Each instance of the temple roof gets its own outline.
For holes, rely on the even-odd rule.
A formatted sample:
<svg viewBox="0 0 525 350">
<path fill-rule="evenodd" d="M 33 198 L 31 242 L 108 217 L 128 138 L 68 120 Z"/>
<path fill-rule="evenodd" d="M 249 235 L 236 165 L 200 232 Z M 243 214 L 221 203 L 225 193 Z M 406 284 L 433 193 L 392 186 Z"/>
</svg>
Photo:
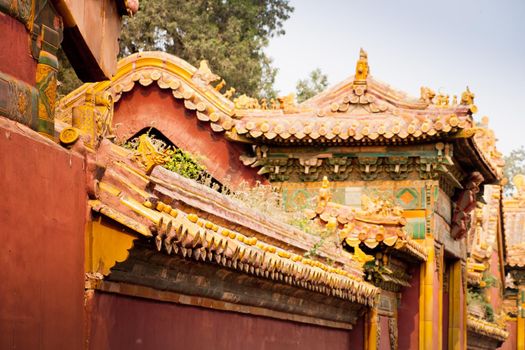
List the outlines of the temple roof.
<svg viewBox="0 0 525 350">
<path fill-rule="evenodd" d="M 80 103 L 87 92 L 110 92 L 116 103 L 124 92 L 130 91 L 137 84 L 148 86 L 155 83 L 162 89 L 171 89 L 175 98 L 183 100 L 186 107 L 197 112 L 197 118 L 202 121 L 210 122 L 214 131 L 227 131 L 227 136 L 235 140 L 265 140 L 274 143 L 310 143 L 315 142 L 344 144 L 412 142 L 451 135 L 461 130 L 473 127 L 472 112 L 475 108 L 473 104 L 473 95 L 469 90 L 459 104 L 448 104 L 446 95 L 436 95 L 429 88 L 422 88 L 422 97 L 418 99 L 409 97 L 405 94 L 368 76 L 358 81 L 356 77 L 351 77 L 337 85 L 298 105 L 293 100 L 293 96 L 281 98 L 278 106 L 273 109 L 265 104 L 261 105 L 258 100 L 243 95 L 231 101 L 228 93 L 222 94 L 210 84 L 220 78 L 212 73 L 206 63 L 201 63 L 199 70 L 175 56 L 159 52 L 141 52 L 127 57 L 119 62 L 118 71 L 111 81 L 83 85 L 60 101 L 61 118 L 70 113 L 71 107 Z"/>
<path fill-rule="evenodd" d="M 255 99 L 244 95 L 232 99 L 233 87 L 223 93 L 224 81 L 214 87 L 210 84 L 221 79 L 209 69 L 206 61 L 202 61 L 198 69 L 177 57 L 161 52 L 140 52 L 119 61 L 117 74 L 109 81 L 91 84 L 85 84 L 61 100 L 57 112 L 57 119 L 71 124 L 72 109 L 97 95 L 104 95 L 115 103 L 127 92 L 139 85 L 146 87 L 155 84 L 161 89 L 171 91 L 174 98 L 183 102 L 185 108 L 195 113 L 196 120 L 209 124 L 214 132 L 223 133 L 228 140 L 256 144 L 295 146 L 353 146 L 414 144 L 450 140 L 457 144 L 453 151 L 466 171 L 480 171 L 488 183 L 494 183 L 501 175 L 501 155 L 495 147 L 494 133 L 488 127 L 486 121 L 477 126 L 472 117 L 477 108 L 474 104 L 474 94 L 467 88 L 458 102 L 455 97 L 451 103 L 448 95 L 436 94 L 430 89 L 423 87 L 419 98 L 413 98 L 370 76 L 366 55 L 363 51 L 356 67 L 356 75 L 300 104 L 296 104 L 292 95 L 268 101 Z"/>
<path fill-rule="evenodd" d="M 325 178 L 319 194 L 316 208 L 310 212 L 310 219 L 318 218 L 322 223 L 338 228 L 339 240 L 345 245 L 353 248 L 360 247 L 370 252 L 382 247 L 391 248 L 409 256 L 417 261 L 426 261 L 427 257 L 426 249 L 407 235 L 405 230 L 406 220 L 402 215 L 403 210 L 381 200 L 373 200 L 363 195 L 362 208 L 358 209 L 329 201 L 331 197 L 328 180 Z"/>
<path fill-rule="evenodd" d="M 271 143 L 300 144 L 317 143 L 343 145 L 368 144 L 410 143 L 452 135 L 458 131 L 472 127 L 473 123 L 469 107 L 464 105 L 437 105 L 417 99 L 413 99 L 383 83 L 369 77 L 364 85 L 354 85 L 354 76 L 297 106 L 276 110 L 251 110 L 237 111 L 236 115 L 243 116 L 235 124 L 235 134 L 243 136 L 248 139 L 259 139 Z"/>
<path fill-rule="evenodd" d="M 205 186 L 154 165 L 162 160 L 151 152 L 143 153 L 130 151 L 104 140 L 97 151 L 97 167 L 105 169 L 94 171 L 103 174 L 94 184 L 93 199 L 89 202 L 91 209 L 113 219 L 131 230 L 151 244 L 151 248 L 165 254 L 176 254 L 186 259 L 218 265 L 251 275 L 269 279 L 365 305 L 374 305 L 378 289 L 363 281 L 362 274 L 357 263 L 328 251 L 318 252 L 319 257 L 333 260 L 336 265 L 329 266 L 320 260 L 313 260 L 302 256 L 314 243 L 315 238 L 295 228 L 275 221 Z"/>
<path fill-rule="evenodd" d="M 241 117 L 235 124 L 235 133 L 250 139 L 259 139 L 272 143 L 294 143 L 359 144 L 370 144 L 409 143 L 451 135 L 473 126 L 471 115 L 476 108 L 473 104 L 474 95 L 467 88 L 458 104 L 455 98 L 450 104 L 448 95 L 436 94 L 428 88 L 421 88 L 421 98 L 413 98 L 370 76 L 366 52 L 362 51 L 356 67 L 356 74 L 300 104 L 296 105 L 289 99 L 284 99 L 280 109 L 276 110 L 257 109 L 258 105 L 249 110 L 238 110 L 236 114 Z"/>
</svg>

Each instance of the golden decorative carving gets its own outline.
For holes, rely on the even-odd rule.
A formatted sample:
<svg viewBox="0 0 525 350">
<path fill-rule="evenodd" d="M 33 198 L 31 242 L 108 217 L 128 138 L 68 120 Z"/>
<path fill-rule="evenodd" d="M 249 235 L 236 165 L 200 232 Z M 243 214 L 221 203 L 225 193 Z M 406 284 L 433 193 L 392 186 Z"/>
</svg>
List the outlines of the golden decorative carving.
<svg viewBox="0 0 525 350">
<path fill-rule="evenodd" d="M 395 249 L 401 249 L 423 261 L 427 259 L 427 253 L 425 249 L 407 236 L 405 231 L 406 219 L 402 216 L 403 209 L 381 199 L 371 199 L 366 196 L 362 196 L 362 206 L 361 210 L 331 202 L 331 194 L 329 181 L 324 177 L 321 186 L 315 211 L 309 210 L 305 213 L 309 219 L 318 218 L 328 228 L 330 224 L 335 228 L 345 225 L 338 232 L 339 240 L 343 242 L 343 246 L 352 247 L 353 256 L 354 260 L 362 264 L 374 259 L 368 255 L 374 249 L 379 246 L 379 250 L 388 247 Z"/>
<path fill-rule="evenodd" d="M 285 113 L 293 113 L 298 111 L 297 105 L 296 105 L 295 101 L 295 97 L 296 97 L 294 93 L 291 93 L 285 96 L 279 97 L 278 96 L 278 100 L 280 105 L 280 109 L 283 109 Z"/>
<path fill-rule="evenodd" d="M 226 84 L 226 82 L 223 78 L 220 82 L 214 87 L 215 91 L 219 92 Z"/>
<path fill-rule="evenodd" d="M 60 132 L 59 139 L 62 144 L 66 146 L 72 145 L 73 144 L 78 140 L 80 135 L 77 128 L 72 127 L 66 127 Z"/>
<path fill-rule="evenodd" d="M 367 54 L 361 47 L 360 52 L 360 57 L 356 65 L 356 71 L 354 80 L 354 84 L 358 85 L 362 85 L 366 84 L 366 80 L 368 76 L 369 72 L 369 68 Z"/>
<path fill-rule="evenodd" d="M 84 141 L 87 146 L 94 148 L 98 145 L 99 140 L 105 137 L 110 138 L 114 137 L 111 125 L 113 116 L 113 99 L 110 93 L 106 92 L 97 92 L 92 89 L 87 89 L 85 93 L 85 101 L 81 104 L 73 107 L 71 122 L 72 126 L 78 130 L 83 136 Z"/>
<path fill-rule="evenodd" d="M 420 100 L 425 102 L 429 104 L 431 104 L 436 94 L 433 90 L 427 87 L 421 87 L 420 90 Z"/>
<path fill-rule="evenodd" d="M 207 85 L 214 81 L 216 81 L 220 79 L 220 77 L 212 72 L 210 68 L 209 69 L 209 64 L 207 60 L 201 60 L 200 63 L 198 70 L 194 73 L 192 77 L 193 79 L 201 82 Z"/>
<path fill-rule="evenodd" d="M 234 99 L 235 108 L 240 109 L 259 109 L 260 105 L 257 99 L 248 96 L 244 94 Z"/>
<path fill-rule="evenodd" d="M 461 104 L 464 105 L 471 105 L 475 102 L 474 101 L 475 94 L 471 92 L 468 86 L 466 87 L 466 91 L 463 92 L 461 96 Z"/>
<path fill-rule="evenodd" d="M 321 213 L 325 208 L 327 204 L 331 199 L 331 194 L 330 185 L 327 177 L 325 176 L 324 175 L 322 182 L 321 188 L 319 191 L 318 202 L 316 211 L 317 213 Z"/>
<path fill-rule="evenodd" d="M 475 94 L 471 92 L 468 86 L 467 86 L 465 91 L 463 92 L 461 96 L 461 100 L 460 104 L 463 105 L 469 106 L 472 113 L 476 113 L 477 111 L 477 106 L 474 105 L 474 100 Z"/>
<path fill-rule="evenodd" d="M 391 202 L 383 200 L 377 198 L 373 199 L 365 195 L 361 196 L 362 210 L 361 215 L 374 216 L 382 216 L 386 217 L 393 216 L 401 217 L 403 213 L 403 209 L 401 207 L 393 205 Z"/>
<path fill-rule="evenodd" d="M 226 91 L 223 95 L 225 98 L 230 99 L 232 98 L 235 93 L 236 89 L 232 87 Z"/>
<path fill-rule="evenodd" d="M 164 164 L 169 161 L 170 158 L 169 155 L 159 152 L 149 137 L 145 133 L 139 137 L 139 144 L 136 151 L 135 156 L 136 159 L 143 164 L 146 170 L 146 173 L 149 173 L 155 165 L 160 165 Z"/>
<path fill-rule="evenodd" d="M 291 93 L 288 95 L 270 99 L 269 104 L 267 99 L 263 98 L 259 101 L 255 98 L 243 94 L 233 100 L 235 108 L 244 110 L 251 109 L 265 110 L 270 109 L 275 110 L 280 109 L 287 113 L 295 113 L 299 111 L 295 102 L 295 93 Z"/>
<path fill-rule="evenodd" d="M 434 103 L 435 105 L 445 107 L 449 106 L 449 96 L 450 95 L 446 94 L 439 93 L 435 98 Z"/>
<path fill-rule="evenodd" d="M 375 258 L 372 256 L 365 253 L 360 249 L 358 245 L 357 244 L 354 248 L 354 252 L 353 259 L 360 263 L 362 265 L 366 264 L 366 263 L 374 260 Z"/>
</svg>

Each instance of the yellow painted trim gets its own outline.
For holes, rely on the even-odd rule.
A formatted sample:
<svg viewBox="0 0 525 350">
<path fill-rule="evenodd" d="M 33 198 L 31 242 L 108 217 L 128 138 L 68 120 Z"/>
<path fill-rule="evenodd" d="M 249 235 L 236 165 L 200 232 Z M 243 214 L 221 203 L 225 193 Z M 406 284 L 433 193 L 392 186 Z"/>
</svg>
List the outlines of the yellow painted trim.
<svg viewBox="0 0 525 350">
<path fill-rule="evenodd" d="M 435 283 L 434 279 L 435 259 L 435 251 L 434 242 L 432 238 L 429 237 L 424 240 L 427 247 L 428 257 L 421 270 L 420 310 L 420 329 L 419 350 L 425 350 L 432 349 L 433 337 L 438 335 L 433 333 L 434 315 L 434 311 L 433 307 Z"/>
<path fill-rule="evenodd" d="M 133 248 L 133 243 L 137 236 L 124 232 L 121 227 L 106 220 L 99 216 L 98 218 L 87 225 L 86 240 L 86 258 L 85 267 L 87 273 L 99 273 L 103 275 L 108 275 L 111 269 L 116 263 L 126 260 L 129 255 L 129 249 Z"/>
<path fill-rule="evenodd" d="M 460 292 L 463 296 L 463 301 L 461 304 L 463 308 L 463 321 L 461 326 L 461 330 L 463 337 L 463 345 L 462 349 L 467 349 L 467 319 L 468 315 L 467 304 L 467 300 L 466 295 L 467 291 L 465 288 L 467 276 L 465 270 L 462 266 L 461 269 L 461 277 Z"/>
<path fill-rule="evenodd" d="M 420 269 L 420 280 L 419 303 L 419 346 L 419 350 L 425 350 L 425 346 L 424 342 L 425 336 L 424 330 L 425 310 L 424 304 L 425 306 L 425 265 L 423 264 Z"/>
<path fill-rule="evenodd" d="M 458 260 L 454 262 L 450 269 L 449 284 L 449 318 L 448 339 L 448 350 L 457 350 L 461 349 L 461 336 L 462 328 L 460 315 L 462 314 L 463 309 L 461 306 L 461 289 L 462 283 L 461 270 L 461 261 Z"/>
<path fill-rule="evenodd" d="M 525 350 L 525 318 L 521 317 L 518 316 L 517 323 L 517 330 L 516 334 L 517 338 L 517 350 Z"/>
<path fill-rule="evenodd" d="M 367 321 L 365 324 L 365 330 L 366 334 L 365 339 L 365 350 L 377 350 L 379 346 L 377 342 L 378 328 L 379 327 L 378 320 L 378 311 L 377 307 L 372 307 L 367 313 Z"/>
<path fill-rule="evenodd" d="M 426 215 L 426 210 L 404 210 L 402 214 L 403 217 L 406 218 L 424 218 Z"/>
<path fill-rule="evenodd" d="M 221 94 L 210 87 L 204 88 L 195 83 L 192 79 L 197 69 L 187 62 L 173 55 L 161 52 L 139 52 L 131 55 L 119 61 L 117 67 L 117 71 L 111 80 L 94 83 L 87 83 L 63 97 L 64 107 L 68 107 L 84 95 L 87 90 L 91 89 L 96 93 L 105 92 L 118 83 L 129 76 L 138 73 L 143 70 L 154 69 L 179 79 L 188 86 L 199 96 L 210 103 L 220 111 L 231 117 L 235 114 L 233 103 L 229 105 L 225 101 Z M 136 80 L 135 84 L 139 83 Z"/>
<path fill-rule="evenodd" d="M 437 333 L 438 341 L 438 349 L 443 349 L 443 332 L 449 330 L 443 330 L 443 288 L 444 274 L 447 273 L 445 265 L 444 252 L 444 247 L 441 245 L 439 257 L 442 260 L 439 262 L 440 270 L 438 273 L 438 320 L 437 319 L 438 325 L 438 335 Z M 450 309 L 449 314 L 450 316 Z"/>
</svg>

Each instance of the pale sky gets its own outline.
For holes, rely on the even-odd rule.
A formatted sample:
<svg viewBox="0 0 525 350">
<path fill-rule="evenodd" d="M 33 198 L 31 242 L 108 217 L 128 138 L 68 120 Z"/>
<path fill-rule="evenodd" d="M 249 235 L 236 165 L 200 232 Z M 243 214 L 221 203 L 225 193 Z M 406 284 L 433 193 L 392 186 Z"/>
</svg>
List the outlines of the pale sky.
<svg viewBox="0 0 525 350">
<path fill-rule="evenodd" d="M 497 133 L 499 150 L 506 154 L 511 150 L 525 144 L 525 0 L 442 0 L 438 1 L 410 0 L 356 0 L 290 1 L 296 10 L 285 24 L 286 35 L 271 40 L 267 53 L 274 59 L 274 64 L 279 70 L 275 87 L 283 94 L 294 92 L 297 80 L 307 77 L 310 71 L 318 67 L 328 76 L 330 86 L 354 74 L 360 46 L 367 51 L 372 76 L 412 95 L 418 97 L 420 86 L 427 86 L 438 92 L 460 96 L 467 84 L 475 95 L 475 103 L 479 109 L 475 117 L 477 121 L 486 115 L 491 119 L 489 124 Z"/>
</svg>

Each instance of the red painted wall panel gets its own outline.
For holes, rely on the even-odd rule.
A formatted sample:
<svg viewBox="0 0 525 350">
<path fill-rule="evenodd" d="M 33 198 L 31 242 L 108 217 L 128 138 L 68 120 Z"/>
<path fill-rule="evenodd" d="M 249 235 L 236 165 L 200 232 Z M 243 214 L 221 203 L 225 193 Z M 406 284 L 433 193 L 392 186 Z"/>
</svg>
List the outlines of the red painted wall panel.
<svg viewBox="0 0 525 350">
<path fill-rule="evenodd" d="M 405 288 L 402 292 L 401 301 L 398 310 L 398 349 L 419 349 L 419 306 L 420 284 L 420 267 L 416 267 L 411 271 L 412 277 L 410 283 L 412 287 Z"/>
<path fill-rule="evenodd" d="M 171 90 L 163 90 L 154 84 L 147 87 L 137 86 L 128 93 L 124 93 L 121 99 L 115 106 L 113 123 L 119 140 L 126 140 L 144 128 L 152 127 L 157 129 L 180 148 L 200 157 L 210 174 L 223 183 L 228 183 L 228 178 L 234 185 L 244 180 L 252 184 L 256 179 L 265 180 L 256 174 L 257 170 L 243 165 L 238 157 L 247 150 L 247 146 L 225 140 L 224 133 L 213 132 L 208 123 L 199 121 L 194 112 L 185 109 L 183 103 L 173 97 Z"/>
<path fill-rule="evenodd" d="M 155 301 L 97 292 L 93 298 L 90 346 L 92 350 L 147 349 L 173 349 L 196 350 L 204 349 L 253 350 L 314 350 L 362 349 L 354 346 L 350 341 L 350 331 L 334 329 L 249 315 Z"/>
<path fill-rule="evenodd" d="M 358 321 L 354 327 L 350 332 L 349 334 L 351 347 L 348 349 L 365 349 L 365 316 L 363 315 Z"/>
<path fill-rule="evenodd" d="M 490 259 L 490 272 L 498 281 L 498 285 L 489 289 L 489 295 L 490 301 L 493 307 L 495 312 L 498 313 L 502 306 L 502 296 L 505 278 L 505 276 L 501 276 L 501 272 L 499 268 L 500 267 L 499 258 L 499 254 L 495 248 Z"/>
<path fill-rule="evenodd" d="M 391 349 L 390 345 L 389 326 L 388 321 L 389 323 L 389 317 L 385 316 L 381 316 L 379 317 L 379 321 L 380 331 L 381 335 L 378 349 L 381 350 L 389 350 Z"/>
<path fill-rule="evenodd" d="M 0 203 L 0 238 L 2 249 L 0 256 L 0 349 L 81 349 L 83 336 L 84 244 L 84 234 L 86 210 L 85 183 L 83 160 L 55 144 L 51 143 L 27 128 L 0 117 L 0 188 L 2 196 Z"/>
<path fill-rule="evenodd" d="M 30 46 L 29 33 L 23 24 L 15 19 L 1 12 L 0 13 L 0 32 L 2 36 L 2 40 L 0 40 L 0 71 L 13 76 L 16 78 L 34 86 L 36 78 L 36 68 L 37 62 L 32 57 L 30 53 Z"/>
<path fill-rule="evenodd" d="M 516 350 L 517 348 L 517 323 L 514 319 L 513 321 L 508 321 L 507 324 L 507 329 L 509 333 L 509 336 L 499 349 L 502 350 Z"/>
</svg>

